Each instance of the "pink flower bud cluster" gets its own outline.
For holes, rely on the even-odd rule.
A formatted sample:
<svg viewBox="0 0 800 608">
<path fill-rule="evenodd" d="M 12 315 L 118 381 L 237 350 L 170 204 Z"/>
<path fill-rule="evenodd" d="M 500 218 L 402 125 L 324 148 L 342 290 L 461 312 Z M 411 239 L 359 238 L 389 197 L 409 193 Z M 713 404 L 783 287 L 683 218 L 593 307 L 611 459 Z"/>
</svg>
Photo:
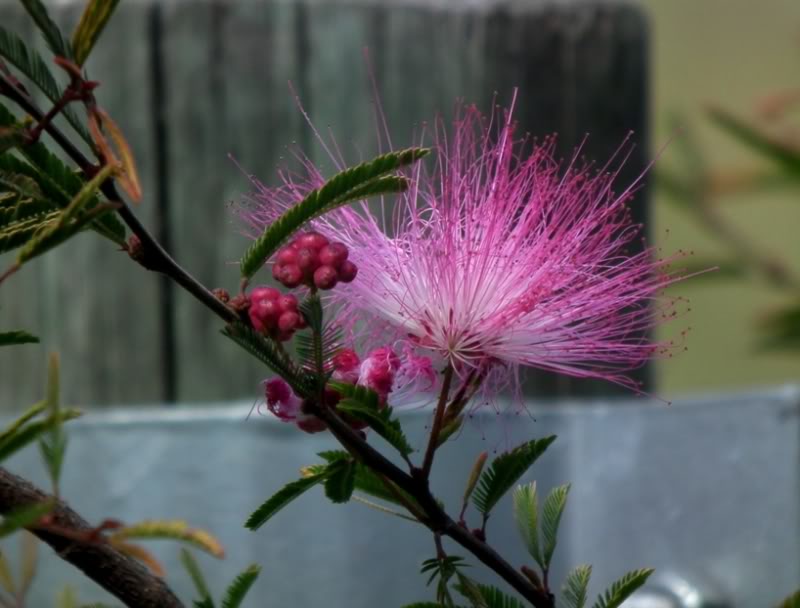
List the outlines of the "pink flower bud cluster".
<svg viewBox="0 0 800 608">
<path fill-rule="evenodd" d="M 332 241 L 317 232 L 308 232 L 297 236 L 289 244 L 278 251 L 272 270 L 273 278 L 288 288 L 294 288 L 302 284 L 324 290 L 332 289 L 339 282 L 348 283 L 354 280 L 358 271 L 356 265 L 348 259 L 349 252 L 346 246 L 339 242 Z"/>
<path fill-rule="evenodd" d="M 402 360 L 391 347 L 386 346 L 373 350 L 362 362 L 353 349 L 342 349 L 332 360 L 333 380 L 366 386 L 380 395 L 382 405 L 398 406 L 413 402 L 418 404 L 423 396 L 433 395 L 436 388 L 436 375 L 430 359 L 406 351 Z M 315 433 L 324 430 L 326 426 L 319 419 L 304 412 L 303 400 L 295 394 L 284 380 L 277 378 L 265 381 L 265 395 L 268 409 L 282 421 L 295 423 L 304 432 Z M 335 391 L 327 388 L 325 398 L 327 407 L 335 407 L 341 396 Z M 345 416 L 345 420 L 355 429 L 360 430 L 366 426 L 363 422 Z"/>
<path fill-rule="evenodd" d="M 298 310 L 298 302 L 296 296 L 289 294 L 283 294 L 277 289 L 265 286 L 261 286 L 252 290 L 250 294 L 250 304 L 248 312 L 251 323 L 256 330 L 281 341 L 288 341 L 297 329 L 304 329 L 307 325 L 305 320 Z"/>
</svg>

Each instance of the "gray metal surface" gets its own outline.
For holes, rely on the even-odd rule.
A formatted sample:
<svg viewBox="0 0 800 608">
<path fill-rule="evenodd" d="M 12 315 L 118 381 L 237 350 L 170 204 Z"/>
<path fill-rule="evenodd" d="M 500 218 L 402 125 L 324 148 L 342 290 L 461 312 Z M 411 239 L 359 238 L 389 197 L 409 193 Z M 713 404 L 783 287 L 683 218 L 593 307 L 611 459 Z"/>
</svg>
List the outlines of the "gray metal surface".
<svg viewBox="0 0 800 608">
<path fill-rule="evenodd" d="M 800 388 L 788 387 L 765 392 L 680 401 L 670 406 L 639 400 L 535 406 L 531 416 L 478 415 L 459 439 L 442 450 L 433 484 L 452 512 L 457 509 L 465 478 L 478 450 L 501 450 L 521 440 L 556 433 L 559 439 L 524 480 L 537 479 L 542 491 L 568 481 L 573 483 L 552 580 L 561 581 L 568 568 L 579 563 L 594 563 L 593 593 L 629 569 L 646 566 L 685 577 L 717 593 L 733 608 L 769 607 L 800 584 Z M 433 543 L 424 529 L 356 504 L 331 506 L 316 488 L 254 534 L 241 526 L 248 514 L 282 484 L 296 478 L 299 467 L 316 461 L 314 454 L 335 444 L 325 435 L 307 436 L 286 425 L 259 416 L 246 420 L 249 403 L 203 408 L 114 410 L 90 415 L 70 425 L 70 442 L 64 480 L 64 496 L 91 521 L 111 516 L 131 521 L 147 518 L 183 518 L 220 536 L 228 551 L 227 560 L 201 559 L 215 589 L 220 589 L 245 565 L 258 561 L 264 571 L 247 606 L 324 606 L 356 608 L 394 607 L 431 596 L 416 569 L 422 560 L 433 555 Z M 49 606 L 57 587 L 68 581 L 80 588 L 84 600 L 104 597 L 60 560 L 46 551 L 31 607 Z M 502 501 L 489 525 L 489 538 L 515 565 L 529 561 L 513 524 L 509 501 Z M 176 545 L 152 543 L 176 589 L 186 595 L 191 585 L 177 562 Z M 35 448 L 12 460 L 10 469 L 46 484 Z M 427 412 L 410 412 L 405 420 L 418 445 L 428 419 Z M 473 573 L 485 581 L 488 575 L 478 566 Z"/>
</svg>

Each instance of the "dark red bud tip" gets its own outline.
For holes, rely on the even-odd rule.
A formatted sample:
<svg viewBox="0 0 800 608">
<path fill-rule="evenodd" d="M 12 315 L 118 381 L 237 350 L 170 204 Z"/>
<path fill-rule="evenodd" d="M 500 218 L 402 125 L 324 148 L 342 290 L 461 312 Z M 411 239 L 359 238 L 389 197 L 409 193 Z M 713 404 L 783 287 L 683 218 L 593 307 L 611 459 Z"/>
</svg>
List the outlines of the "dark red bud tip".
<svg viewBox="0 0 800 608">
<path fill-rule="evenodd" d="M 273 276 L 281 283 L 288 288 L 294 288 L 301 284 L 304 275 L 298 265 L 294 264 L 287 264 L 285 265 L 279 265 L 277 273 L 274 270 Z"/>
<path fill-rule="evenodd" d="M 347 247 L 341 243 L 335 242 L 327 245 L 320 250 L 319 257 L 321 264 L 331 266 L 338 269 L 347 259 L 349 253 Z"/>
<path fill-rule="evenodd" d="M 250 294 L 251 302 L 256 302 L 262 300 L 277 300 L 282 296 L 279 290 L 275 288 L 266 286 L 260 286 L 253 289 Z"/>
<path fill-rule="evenodd" d="M 302 248 L 307 248 L 318 251 L 328 244 L 328 239 L 322 235 L 316 232 L 308 232 L 296 238 L 295 242 Z"/>
<path fill-rule="evenodd" d="M 472 530 L 472 534 L 479 540 L 482 542 L 486 542 L 486 537 L 484 531 L 479 528 L 477 528 Z"/>
<path fill-rule="evenodd" d="M 230 296 L 228 291 L 223 288 L 215 288 L 212 292 L 215 297 L 219 300 L 224 303 L 228 303 L 230 300 Z"/>
<path fill-rule="evenodd" d="M 344 283 L 350 283 L 357 277 L 358 269 L 355 264 L 348 260 L 343 262 L 338 271 L 338 276 L 340 281 Z"/>
<path fill-rule="evenodd" d="M 309 277 L 319 266 L 319 258 L 316 250 L 305 247 L 304 248 L 298 249 L 296 255 L 297 259 L 296 264 L 303 272 L 309 274 Z"/>
<path fill-rule="evenodd" d="M 295 296 L 290 294 L 286 294 L 281 296 L 278 300 L 278 306 L 281 312 L 296 311 L 298 307 L 298 301 Z"/>
<path fill-rule="evenodd" d="M 338 281 L 338 275 L 336 270 L 330 266 L 321 266 L 314 272 L 313 279 L 314 284 L 317 288 L 325 290 L 333 288 Z"/>
<path fill-rule="evenodd" d="M 230 307 L 240 313 L 246 312 L 250 306 L 250 299 L 248 295 L 244 294 L 240 294 L 233 298 L 230 302 Z"/>
<path fill-rule="evenodd" d="M 292 248 L 291 246 L 287 246 L 279 251 L 276 258 L 277 263 L 282 264 L 292 264 L 297 262 L 297 253 L 296 249 Z"/>
<path fill-rule="evenodd" d="M 278 327 L 281 332 L 291 332 L 298 327 L 297 326 L 301 316 L 296 312 L 288 311 L 281 314 L 278 320 Z"/>
</svg>

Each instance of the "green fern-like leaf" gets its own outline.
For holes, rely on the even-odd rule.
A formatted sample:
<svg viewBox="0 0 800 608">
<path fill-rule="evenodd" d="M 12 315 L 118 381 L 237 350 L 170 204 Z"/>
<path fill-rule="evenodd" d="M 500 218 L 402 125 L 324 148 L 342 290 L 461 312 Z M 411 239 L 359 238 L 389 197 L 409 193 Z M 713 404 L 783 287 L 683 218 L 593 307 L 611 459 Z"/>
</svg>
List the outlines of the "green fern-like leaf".
<svg viewBox="0 0 800 608">
<path fill-rule="evenodd" d="M 100 36 L 117 5 L 120 0 L 90 0 L 86 5 L 80 20 L 74 32 L 71 45 L 77 66 L 83 65 Z"/>
<path fill-rule="evenodd" d="M 336 463 L 315 474 L 304 477 L 288 484 L 271 497 L 252 513 L 245 524 L 248 529 L 257 530 L 283 508 L 297 498 L 316 485 L 324 481 L 341 467 Z"/>
<path fill-rule="evenodd" d="M 344 462 L 335 471 L 328 475 L 324 483 L 325 493 L 328 499 L 335 503 L 340 504 L 348 502 L 352 495 L 355 485 L 356 464 L 352 462 L 341 461 Z"/>
<path fill-rule="evenodd" d="M 541 528 L 543 541 L 543 568 L 549 568 L 550 563 L 557 544 L 557 535 L 560 522 L 567 499 L 570 488 L 569 483 L 555 488 L 550 492 L 545 500 L 543 507 Z"/>
<path fill-rule="evenodd" d="M 409 494 L 395 486 L 395 491 L 403 497 L 402 501 L 389 489 L 380 477 L 367 467 L 360 463 L 355 463 L 354 490 L 367 495 L 398 506 L 405 507 L 405 503 L 417 506 L 417 501 Z M 346 451 L 331 451 L 318 454 L 330 464 L 339 460 L 348 460 L 352 457 Z M 312 474 L 322 472 L 326 465 L 315 465 L 306 469 Z"/>
<path fill-rule="evenodd" d="M 0 55 L 4 58 L 39 88 L 50 101 L 55 104 L 61 99 L 62 92 L 47 64 L 37 52 L 29 47 L 18 37 L 0 26 Z M 62 113 L 71 126 L 87 144 L 93 147 L 92 139 L 79 117 L 70 106 L 63 108 Z"/>
<path fill-rule="evenodd" d="M 319 294 L 315 293 L 310 295 L 300 304 L 299 309 L 307 323 L 309 331 L 297 334 L 295 341 L 296 352 L 302 368 L 309 370 L 319 378 L 323 378 L 330 369 L 332 360 L 341 348 L 341 328 L 333 324 L 324 322 L 323 309 Z"/>
<path fill-rule="evenodd" d="M 0 170 L 0 191 L 10 192 L 24 199 L 42 199 L 42 194 L 35 180 L 23 174 Z"/>
<path fill-rule="evenodd" d="M 260 574 L 260 567 L 255 564 L 251 564 L 247 569 L 240 573 L 228 588 L 221 604 L 222 608 L 239 608 L 246 595 Z"/>
<path fill-rule="evenodd" d="M 31 240 L 40 231 L 49 229 L 57 224 L 60 216 L 59 210 L 47 213 L 34 215 L 18 221 L 9 223 L 0 229 L 0 253 L 4 253 L 18 248 L 23 246 Z"/>
<path fill-rule="evenodd" d="M 546 568 L 545 563 L 543 559 L 539 541 L 539 534 L 538 530 L 539 524 L 538 499 L 535 481 L 525 485 L 518 486 L 515 490 L 513 496 L 514 516 L 520 533 L 530 554 L 541 568 Z"/>
<path fill-rule="evenodd" d="M 236 322 L 227 326 L 221 331 L 224 335 L 232 340 L 283 378 L 292 388 L 297 395 L 306 396 L 310 394 L 314 388 L 313 378 L 309 378 L 306 372 L 298 367 L 289 356 L 277 342 L 258 333 L 245 324 Z"/>
<path fill-rule="evenodd" d="M 617 608 L 634 592 L 643 585 L 654 570 L 650 568 L 646 568 L 629 572 L 610 586 L 603 595 L 599 596 L 592 608 Z"/>
<path fill-rule="evenodd" d="M 337 409 L 364 422 L 391 445 L 406 457 L 414 451 L 407 439 L 398 420 L 392 417 L 392 408 L 386 405 L 381 406 L 378 395 L 366 387 L 341 383 L 332 383 L 331 387 L 343 397 L 337 405 Z"/>
<path fill-rule="evenodd" d="M 532 440 L 518 447 L 495 458 L 489 467 L 482 474 L 478 486 L 473 495 L 473 503 L 486 518 L 494 506 L 546 450 L 557 437 L 551 436 L 538 440 Z"/>
<path fill-rule="evenodd" d="M 568 574 L 562 589 L 564 604 L 567 608 L 584 608 L 586 602 L 588 586 L 590 580 L 592 569 L 592 565 L 580 565 L 575 568 Z"/>
<path fill-rule="evenodd" d="M 67 409 L 61 411 L 58 418 L 51 416 L 43 420 L 32 422 L 23 426 L 15 433 L 6 437 L 0 441 L 0 462 L 8 458 L 15 453 L 37 439 L 45 433 L 51 430 L 54 425 L 79 417 L 81 414 L 78 410 Z"/>
<path fill-rule="evenodd" d="M 96 205 L 94 199 L 98 187 L 113 173 L 113 167 L 107 165 L 85 184 L 58 216 L 58 221 L 43 227 L 36 231 L 20 250 L 17 256 L 17 264 L 22 264 L 52 249 L 75 235 L 91 223 L 96 221 L 99 216 L 109 213 L 113 207 Z"/>
<path fill-rule="evenodd" d="M 72 53 L 70 47 L 65 41 L 59 29 L 50 17 L 44 4 L 39 0 L 20 0 L 42 34 L 49 48 L 55 55 L 63 57 L 67 59 L 73 59 Z"/>
<path fill-rule="evenodd" d="M 287 211 L 270 226 L 264 232 L 245 252 L 240 263 L 242 277 L 251 278 L 290 236 L 311 220 L 355 200 L 360 200 L 373 196 L 403 191 L 408 186 L 405 178 L 385 175 L 425 156 L 429 151 L 425 149 L 414 148 L 382 155 L 373 160 L 342 171 L 329 180 L 320 188 L 312 191 L 304 199 Z"/>
<path fill-rule="evenodd" d="M 0 170 L 25 175 L 35 180 L 41 191 L 45 200 L 52 203 L 55 208 L 66 208 L 84 186 L 84 180 L 47 149 L 40 141 L 20 147 L 20 152 L 28 162 L 23 161 L 8 153 L 0 155 Z M 126 232 L 124 225 L 113 215 L 105 215 L 92 226 L 98 233 L 118 244 L 124 244 Z M 16 125 L 16 118 L 0 103 L 0 127 Z M 94 200 L 87 208 L 99 204 L 99 200 Z"/>
<path fill-rule="evenodd" d="M 180 561 L 189 575 L 202 602 L 206 602 L 210 604 L 210 608 L 214 608 L 214 604 L 207 583 L 200 567 L 197 561 L 193 555 L 189 550 L 182 548 L 180 554 Z"/>
<path fill-rule="evenodd" d="M 20 330 L 14 330 L 16 331 L 0 332 L 0 346 L 17 345 L 26 344 L 39 343 L 39 339 L 26 331 Z"/>
<path fill-rule="evenodd" d="M 525 605 L 519 600 L 511 596 L 505 594 L 495 587 L 478 583 L 473 583 L 482 596 L 483 604 L 487 608 L 525 608 Z M 463 585 L 459 584 L 456 588 L 460 593 L 469 599 L 472 594 L 470 590 L 465 589 Z"/>
</svg>

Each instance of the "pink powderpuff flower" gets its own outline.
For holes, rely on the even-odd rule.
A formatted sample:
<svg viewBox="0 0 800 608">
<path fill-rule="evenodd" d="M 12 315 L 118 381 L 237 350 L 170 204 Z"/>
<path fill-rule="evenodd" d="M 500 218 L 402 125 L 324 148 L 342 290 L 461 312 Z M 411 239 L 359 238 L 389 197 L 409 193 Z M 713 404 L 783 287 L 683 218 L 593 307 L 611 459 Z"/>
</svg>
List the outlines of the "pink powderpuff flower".
<svg viewBox="0 0 800 608">
<path fill-rule="evenodd" d="M 325 424 L 317 418 L 302 412 L 302 399 L 296 395 L 288 384 L 282 378 L 274 378 L 263 382 L 267 407 L 270 412 L 283 422 L 292 422 L 302 430 L 309 433 L 316 433 L 325 430 Z"/>
<path fill-rule="evenodd" d="M 450 363 L 462 377 L 479 369 L 482 376 L 516 378 L 518 366 L 530 366 L 578 377 L 603 379 L 638 390 L 640 386 L 626 374 L 653 357 L 672 351 L 675 343 L 652 341 L 649 332 L 659 323 L 676 315 L 677 300 L 662 297 L 663 288 L 683 277 L 668 270 L 673 259 L 657 259 L 652 248 L 629 254 L 628 247 L 641 236 L 642 226 L 633 222 L 628 207 L 639 181 L 617 192 L 611 187 L 620 170 L 578 163 L 579 149 L 567 167 L 555 158 L 553 137 L 537 144 L 515 139 L 510 110 L 501 122 L 470 107 L 457 111 L 451 135 L 445 135 L 442 123 L 437 123 L 434 136 L 435 167 L 428 171 L 421 162 L 410 170 L 411 186 L 393 206 L 384 202 L 377 213 L 365 203 L 336 211 L 313 221 L 314 229 L 345 244 L 360 272 L 353 283 L 336 289 L 332 296 L 342 307 L 337 320 L 353 329 L 366 320 L 367 327 L 386 329 L 381 339 L 411 339 L 421 351 Z M 324 180 L 319 171 L 305 158 L 306 177 L 282 173 L 283 185 L 272 189 L 259 184 L 243 214 L 247 222 L 260 229 Z M 379 375 L 377 366 L 366 374 Z"/>
</svg>

